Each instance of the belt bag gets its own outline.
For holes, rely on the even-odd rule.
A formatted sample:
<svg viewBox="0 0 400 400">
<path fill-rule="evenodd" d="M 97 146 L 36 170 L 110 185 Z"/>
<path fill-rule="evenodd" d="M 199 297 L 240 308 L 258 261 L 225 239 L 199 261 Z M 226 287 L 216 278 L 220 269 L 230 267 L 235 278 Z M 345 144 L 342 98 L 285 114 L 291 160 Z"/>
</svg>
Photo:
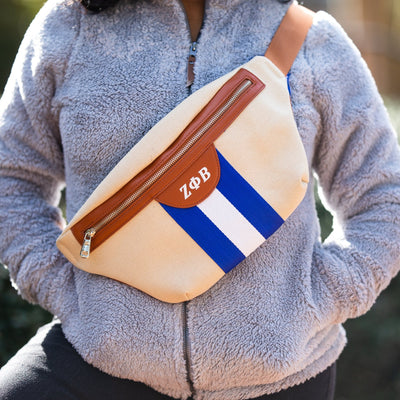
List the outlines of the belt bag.
<svg viewBox="0 0 400 400">
<path fill-rule="evenodd" d="M 135 287 L 160 300 L 173 303 L 189 300 L 203 293 L 268 239 L 284 222 L 303 199 L 308 184 L 308 167 L 306 155 L 293 117 L 287 84 L 286 75 L 303 42 L 313 18 L 309 11 L 294 3 L 284 18 L 265 56 L 257 56 L 246 64 L 200 89 L 187 98 L 154 126 L 126 155 L 104 179 L 73 218 L 57 240 L 57 246 L 70 262 L 84 271 L 109 277 Z"/>
</svg>

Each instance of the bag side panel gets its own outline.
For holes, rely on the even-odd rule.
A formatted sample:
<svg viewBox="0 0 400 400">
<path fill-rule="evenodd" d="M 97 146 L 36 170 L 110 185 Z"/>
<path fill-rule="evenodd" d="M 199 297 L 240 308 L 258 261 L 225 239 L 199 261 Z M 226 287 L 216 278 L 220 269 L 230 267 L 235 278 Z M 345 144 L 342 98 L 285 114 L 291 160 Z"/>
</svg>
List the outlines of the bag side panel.
<svg viewBox="0 0 400 400">
<path fill-rule="evenodd" d="M 266 200 L 283 219 L 287 219 L 303 198 L 306 190 L 309 179 L 308 164 L 304 148 L 294 120 L 285 77 L 272 63 L 262 57 L 258 57 L 245 66 L 265 83 L 266 87 L 249 105 L 238 117 L 232 125 L 215 142 L 216 147 L 229 162 L 256 191 Z"/>
</svg>

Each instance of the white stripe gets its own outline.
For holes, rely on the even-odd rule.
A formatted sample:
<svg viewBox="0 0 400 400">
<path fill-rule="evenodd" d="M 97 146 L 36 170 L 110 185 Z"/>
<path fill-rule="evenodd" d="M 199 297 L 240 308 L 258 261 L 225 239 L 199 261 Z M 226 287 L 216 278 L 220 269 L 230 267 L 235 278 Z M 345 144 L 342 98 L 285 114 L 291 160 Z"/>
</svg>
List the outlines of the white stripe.
<svg viewBox="0 0 400 400">
<path fill-rule="evenodd" d="M 229 201 L 221 192 L 215 189 L 211 195 L 202 202 L 198 204 L 198 208 L 223 232 L 246 257 L 250 254 L 266 240 L 251 224 Z"/>
</svg>

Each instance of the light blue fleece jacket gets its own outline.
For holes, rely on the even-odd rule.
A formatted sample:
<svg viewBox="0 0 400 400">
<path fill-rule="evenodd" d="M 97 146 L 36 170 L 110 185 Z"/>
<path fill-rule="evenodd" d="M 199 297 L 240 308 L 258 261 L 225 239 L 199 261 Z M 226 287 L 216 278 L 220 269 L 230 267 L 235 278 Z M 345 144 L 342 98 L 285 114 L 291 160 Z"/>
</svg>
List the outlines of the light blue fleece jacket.
<svg viewBox="0 0 400 400">
<path fill-rule="evenodd" d="M 204 294 L 184 305 L 163 303 L 135 289 L 118 282 L 78 270 L 61 255 L 55 245 L 63 219 L 56 206 L 65 183 L 68 221 L 116 163 L 156 122 L 188 96 L 186 74 L 190 37 L 184 10 L 179 0 L 121 0 L 117 7 L 98 14 L 89 13 L 72 0 L 49 0 L 35 19 L 24 38 L 0 104 L 0 255 L 22 297 L 58 315 L 67 338 L 86 361 L 112 375 L 143 382 L 165 394 L 184 400 L 192 394 L 196 400 L 246 399 L 274 392 L 310 379 L 336 361 L 345 344 L 345 333 L 340 323 L 365 313 L 400 268 L 400 160 L 396 137 L 368 68 L 340 26 L 327 13 L 319 12 L 290 73 L 293 111 L 308 158 L 311 182 L 304 200 L 282 227 L 264 244 Z M 193 91 L 264 52 L 289 5 L 273 0 L 209 0 L 198 48 Z M 335 230 L 322 244 L 314 199 L 315 173 L 318 177 L 326 202 L 335 214 Z"/>
</svg>

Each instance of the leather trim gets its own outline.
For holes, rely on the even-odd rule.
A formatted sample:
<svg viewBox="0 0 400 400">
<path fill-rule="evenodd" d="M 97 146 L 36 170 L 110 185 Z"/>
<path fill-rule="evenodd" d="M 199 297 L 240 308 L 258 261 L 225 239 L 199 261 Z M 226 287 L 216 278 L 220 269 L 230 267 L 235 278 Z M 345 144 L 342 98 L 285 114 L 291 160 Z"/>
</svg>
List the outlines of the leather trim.
<svg viewBox="0 0 400 400">
<path fill-rule="evenodd" d="M 315 13 L 308 9 L 299 5 L 295 1 L 289 8 L 274 36 L 264 56 L 274 63 L 282 72 L 285 76 L 289 73 L 290 69 L 300 50 L 307 35 L 308 31 L 312 24 Z"/>
<path fill-rule="evenodd" d="M 174 181 L 163 191 L 155 199 L 163 204 L 178 208 L 189 208 L 195 206 L 207 198 L 213 191 L 219 182 L 220 176 L 220 170 L 219 159 L 214 145 L 212 143 L 197 160 L 193 160 L 191 165 Z"/>
<path fill-rule="evenodd" d="M 236 101 L 198 141 L 186 154 L 134 202 L 111 221 L 92 238 L 91 248 L 92 252 L 110 236 L 137 214 L 185 171 L 196 160 L 201 156 L 204 152 L 232 123 L 252 100 L 264 89 L 265 84 L 248 70 L 242 68 L 218 90 L 214 96 L 177 138 L 160 156 L 133 178 L 118 191 L 71 227 L 74 236 L 79 243 L 83 242 L 85 231 L 93 226 L 102 219 L 126 199 L 145 182 L 181 148 L 187 141 L 221 106 L 245 80 L 249 80 L 253 83 L 244 91 Z"/>
</svg>

